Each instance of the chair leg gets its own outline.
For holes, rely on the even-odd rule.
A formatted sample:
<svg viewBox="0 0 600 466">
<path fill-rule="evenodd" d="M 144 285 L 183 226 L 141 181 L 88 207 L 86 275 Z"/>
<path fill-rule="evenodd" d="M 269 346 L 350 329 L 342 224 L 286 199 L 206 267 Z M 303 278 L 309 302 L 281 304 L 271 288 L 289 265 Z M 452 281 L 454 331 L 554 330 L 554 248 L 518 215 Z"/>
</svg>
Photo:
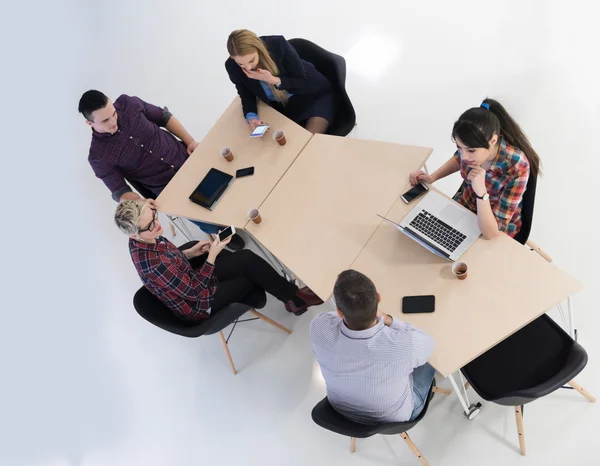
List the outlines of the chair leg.
<svg viewBox="0 0 600 466">
<path fill-rule="evenodd" d="M 432 392 L 437 393 L 448 395 L 452 393 L 452 390 L 438 387 L 437 386 L 432 388 Z"/>
<path fill-rule="evenodd" d="M 522 406 L 516 406 L 515 411 L 519 441 L 521 453 L 524 457 L 526 454 L 526 449 L 524 435 L 523 423 Z"/>
<path fill-rule="evenodd" d="M 350 448 L 350 452 L 353 453 L 355 452 L 356 448 L 356 439 L 355 437 L 351 437 Z"/>
<path fill-rule="evenodd" d="M 568 384 L 585 397 L 592 403 L 596 402 L 596 398 L 579 385 L 573 380 L 569 382 L 568 383 Z"/>
<path fill-rule="evenodd" d="M 238 374 L 237 373 L 232 357 L 229 350 L 227 342 L 222 331 L 219 331 L 219 335 L 227 357 L 232 370 L 234 375 Z"/>
<path fill-rule="evenodd" d="M 286 333 L 290 334 L 293 332 L 292 331 L 283 326 L 266 316 L 252 309 L 253 310 L 249 310 L 250 313 L 256 317 L 281 330 Z"/>
<path fill-rule="evenodd" d="M 424 466 L 429 466 L 428 462 L 423 456 L 410 437 L 409 437 L 407 432 L 403 432 L 399 434 L 414 454 L 415 454 Z"/>
<path fill-rule="evenodd" d="M 533 242 L 529 240 L 526 243 L 527 247 L 528 246 L 534 251 L 547 261 L 552 263 L 552 258 L 547 254 L 538 246 Z"/>
</svg>

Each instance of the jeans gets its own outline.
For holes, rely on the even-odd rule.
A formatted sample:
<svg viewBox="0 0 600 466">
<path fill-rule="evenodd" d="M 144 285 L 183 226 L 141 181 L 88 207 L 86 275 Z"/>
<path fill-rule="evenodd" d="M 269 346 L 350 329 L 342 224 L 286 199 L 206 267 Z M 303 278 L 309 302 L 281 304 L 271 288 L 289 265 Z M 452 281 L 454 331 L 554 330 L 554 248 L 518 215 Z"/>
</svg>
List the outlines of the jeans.
<svg viewBox="0 0 600 466">
<path fill-rule="evenodd" d="M 410 420 L 414 420 L 422 411 L 429 393 L 435 373 L 435 369 L 428 363 L 425 364 L 414 369 L 413 374 L 413 390 L 414 408 Z"/>
<path fill-rule="evenodd" d="M 198 226 L 201 230 L 207 234 L 218 234 L 219 230 L 221 230 L 225 228 L 226 227 L 207 223 L 199 222 L 201 221 L 189 220 L 193 223 Z"/>
</svg>

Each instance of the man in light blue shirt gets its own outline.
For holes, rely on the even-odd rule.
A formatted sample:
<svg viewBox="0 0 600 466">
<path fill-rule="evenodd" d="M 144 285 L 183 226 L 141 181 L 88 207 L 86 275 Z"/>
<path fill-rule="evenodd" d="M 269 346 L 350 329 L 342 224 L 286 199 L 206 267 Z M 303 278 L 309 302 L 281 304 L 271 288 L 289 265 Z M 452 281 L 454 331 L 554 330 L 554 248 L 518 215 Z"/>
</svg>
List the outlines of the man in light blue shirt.
<svg viewBox="0 0 600 466">
<path fill-rule="evenodd" d="M 414 419 L 421 413 L 430 389 L 435 371 L 427 362 L 433 352 L 434 344 L 432 337 L 416 327 L 378 312 L 378 305 L 381 298 L 372 281 L 362 273 L 352 270 L 346 270 L 339 275 L 334 288 L 334 296 L 337 312 L 324 313 L 315 317 L 310 324 L 310 336 L 314 353 L 319 364 L 327 387 L 327 396 L 330 403 L 338 412 L 351 420 L 364 423 L 375 422 L 401 422 Z"/>
</svg>

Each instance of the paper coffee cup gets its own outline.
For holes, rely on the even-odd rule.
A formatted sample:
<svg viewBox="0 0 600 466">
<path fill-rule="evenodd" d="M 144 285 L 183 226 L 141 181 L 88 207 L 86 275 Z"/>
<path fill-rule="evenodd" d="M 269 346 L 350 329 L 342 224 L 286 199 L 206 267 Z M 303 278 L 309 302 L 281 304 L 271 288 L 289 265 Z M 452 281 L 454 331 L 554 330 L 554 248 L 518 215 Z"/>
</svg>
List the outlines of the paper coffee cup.
<svg viewBox="0 0 600 466">
<path fill-rule="evenodd" d="M 248 211 L 248 218 L 257 224 L 260 224 L 262 220 L 261 216 L 258 210 L 259 209 L 250 209 L 252 210 Z"/>
<path fill-rule="evenodd" d="M 273 138 L 278 144 L 282 146 L 286 144 L 286 139 L 285 134 L 283 131 L 279 130 L 273 134 Z"/>
<path fill-rule="evenodd" d="M 229 162 L 233 161 L 234 158 L 233 153 L 230 148 L 223 148 L 222 150 L 221 148 L 220 155 L 224 158 Z"/>
<path fill-rule="evenodd" d="M 468 267 L 466 263 L 462 262 L 455 262 L 452 267 L 452 271 L 456 277 L 460 280 L 463 280 L 467 278 L 468 271 Z"/>
</svg>

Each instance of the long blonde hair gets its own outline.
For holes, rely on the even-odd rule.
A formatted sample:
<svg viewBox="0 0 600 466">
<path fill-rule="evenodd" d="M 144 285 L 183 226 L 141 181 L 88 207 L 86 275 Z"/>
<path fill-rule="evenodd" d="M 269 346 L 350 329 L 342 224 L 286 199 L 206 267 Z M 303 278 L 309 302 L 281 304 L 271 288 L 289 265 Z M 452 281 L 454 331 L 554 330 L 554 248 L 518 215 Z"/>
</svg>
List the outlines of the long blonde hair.
<svg viewBox="0 0 600 466">
<path fill-rule="evenodd" d="M 267 70 L 274 76 L 279 76 L 279 71 L 277 66 L 268 51 L 262 40 L 253 32 L 246 29 L 239 29 L 233 31 L 229 36 L 227 42 L 227 50 L 231 57 L 236 56 L 244 56 L 258 51 L 258 63 L 257 67 Z M 288 92 L 278 89 L 273 84 L 267 84 L 277 101 L 284 105 L 288 102 Z"/>
</svg>

